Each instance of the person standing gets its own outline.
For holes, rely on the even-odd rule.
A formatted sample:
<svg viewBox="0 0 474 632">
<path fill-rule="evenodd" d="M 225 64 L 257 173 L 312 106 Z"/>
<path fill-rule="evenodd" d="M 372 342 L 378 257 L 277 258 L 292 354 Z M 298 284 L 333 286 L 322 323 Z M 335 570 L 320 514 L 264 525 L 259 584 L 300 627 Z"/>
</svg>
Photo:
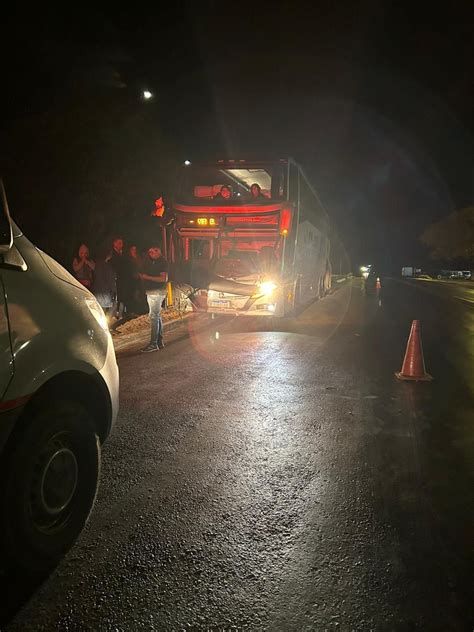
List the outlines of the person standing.
<svg viewBox="0 0 474 632">
<path fill-rule="evenodd" d="M 108 322 L 112 315 L 113 308 L 116 297 L 116 276 L 115 271 L 110 262 L 112 255 L 111 248 L 103 248 L 97 260 L 95 270 L 95 276 L 92 290 L 107 317 Z"/>
<path fill-rule="evenodd" d="M 157 217 L 163 217 L 165 213 L 165 208 L 162 195 L 160 197 L 155 200 L 155 208 L 151 215 Z"/>
<path fill-rule="evenodd" d="M 110 261 L 111 266 L 115 269 L 117 289 L 117 322 L 113 325 L 116 327 L 124 322 L 127 307 L 125 303 L 126 299 L 127 269 L 127 261 L 123 254 L 124 241 L 122 237 L 114 237 L 112 244 L 112 255 Z"/>
<path fill-rule="evenodd" d="M 145 352 L 152 352 L 164 348 L 163 333 L 163 328 L 161 314 L 161 307 L 166 295 L 166 284 L 168 280 L 168 262 L 162 255 L 160 246 L 156 244 L 151 244 L 143 261 L 142 270 L 138 275 L 143 282 L 149 308 L 149 312 L 151 323 L 151 331 L 150 344 L 140 351 Z"/>
<path fill-rule="evenodd" d="M 126 257 L 127 266 L 126 269 L 127 274 L 125 288 L 126 289 L 125 302 L 127 306 L 127 317 L 130 318 L 139 314 L 147 313 L 148 307 L 143 289 L 143 284 L 138 275 L 142 269 L 143 262 L 136 245 L 133 244 L 128 247 L 128 253 Z"/>
<path fill-rule="evenodd" d="M 90 259 L 89 247 L 84 243 L 79 246 L 78 255 L 73 259 L 72 268 L 73 266 L 74 275 L 80 283 L 89 289 L 92 288 L 95 265 L 94 261 Z"/>
</svg>

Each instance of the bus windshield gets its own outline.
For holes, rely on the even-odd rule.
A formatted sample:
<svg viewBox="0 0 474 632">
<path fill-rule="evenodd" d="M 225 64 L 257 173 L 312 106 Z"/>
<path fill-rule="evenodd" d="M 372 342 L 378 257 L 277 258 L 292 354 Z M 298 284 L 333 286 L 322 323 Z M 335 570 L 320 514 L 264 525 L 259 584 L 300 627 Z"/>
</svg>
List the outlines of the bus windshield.
<svg viewBox="0 0 474 632">
<path fill-rule="evenodd" d="M 273 247 L 265 246 L 260 251 L 254 250 L 230 250 L 224 255 L 217 257 L 214 262 L 213 271 L 220 276 L 227 278 L 237 279 L 254 275 L 267 275 L 275 272 L 278 264 L 277 257 Z"/>
<path fill-rule="evenodd" d="M 286 200 L 287 178 L 287 167 L 283 164 L 268 164 L 270 165 L 252 167 L 248 166 L 218 166 L 198 167 L 188 166 L 183 168 L 176 192 L 175 201 L 184 204 L 203 206 L 227 204 L 231 205 L 264 204 Z"/>
<path fill-rule="evenodd" d="M 220 276 L 227 278 L 231 278 L 235 279 L 248 276 L 259 273 L 258 256 L 258 252 L 248 252 L 230 251 L 227 256 L 221 257 L 215 261 L 214 272 Z"/>
</svg>

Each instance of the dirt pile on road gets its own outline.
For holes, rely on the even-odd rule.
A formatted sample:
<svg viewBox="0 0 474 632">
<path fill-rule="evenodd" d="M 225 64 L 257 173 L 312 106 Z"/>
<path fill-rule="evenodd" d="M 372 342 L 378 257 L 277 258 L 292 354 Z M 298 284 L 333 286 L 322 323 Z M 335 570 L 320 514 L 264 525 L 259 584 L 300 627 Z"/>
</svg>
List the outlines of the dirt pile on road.
<svg viewBox="0 0 474 632">
<path fill-rule="evenodd" d="M 130 333 L 134 333 L 145 329 L 150 328 L 150 320 L 148 315 L 142 315 L 132 319 L 117 327 L 117 331 L 122 334 Z M 167 322 L 173 320 L 183 317 L 184 313 L 172 308 L 161 311 L 163 322 Z"/>
</svg>

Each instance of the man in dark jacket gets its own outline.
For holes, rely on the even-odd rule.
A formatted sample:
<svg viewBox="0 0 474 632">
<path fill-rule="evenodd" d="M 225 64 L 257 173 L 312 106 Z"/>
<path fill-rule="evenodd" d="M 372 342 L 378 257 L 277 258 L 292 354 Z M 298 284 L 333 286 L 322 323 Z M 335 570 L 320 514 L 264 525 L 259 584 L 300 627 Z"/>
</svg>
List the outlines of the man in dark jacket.
<svg viewBox="0 0 474 632">
<path fill-rule="evenodd" d="M 117 315 L 118 321 L 115 323 L 114 328 L 123 323 L 127 309 L 125 302 L 126 297 L 126 293 L 127 261 L 123 254 L 124 240 L 120 237 L 114 237 L 112 244 L 112 255 L 110 259 L 110 264 L 114 270 L 116 275 L 117 289 Z"/>
<path fill-rule="evenodd" d="M 163 328 L 161 314 L 161 305 L 166 296 L 166 286 L 168 279 L 168 261 L 162 256 L 160 247 L 153 243 L 148 249 L 147 254 L 144 258 L 143 263 L 142 270 L 138 275 L 143 282 L 149 307 L 149 312 L 151 323 L 151 335 L 150 344 L 141 351 L 145 352 L 151 352 L 164 348 L 163 335 Z"/>
</svg>

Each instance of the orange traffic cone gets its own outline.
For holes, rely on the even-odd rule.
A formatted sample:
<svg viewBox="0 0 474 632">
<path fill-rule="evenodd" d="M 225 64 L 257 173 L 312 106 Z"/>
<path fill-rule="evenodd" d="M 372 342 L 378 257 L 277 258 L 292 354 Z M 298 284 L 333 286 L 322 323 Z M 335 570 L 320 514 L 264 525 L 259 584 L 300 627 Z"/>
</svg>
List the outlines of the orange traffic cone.
<svg viewBox="0 0 474 632">
<path fill-rule="evenodd" d="M 422 348 L 420 320 L 413 320 L 411 330 L 403 363 L 402 367 L 400 372 L 395 373 L 396 377 L 401 380 L 422 381 L 432 381 L 432 376 L 426 373 Z"/>
<path fill-rule="evenodd" d="M 377 290 L 381 289 L 381 282 L 379 277 L 377 277 L 376 282 L 376 288 Z"/>
</svg>

